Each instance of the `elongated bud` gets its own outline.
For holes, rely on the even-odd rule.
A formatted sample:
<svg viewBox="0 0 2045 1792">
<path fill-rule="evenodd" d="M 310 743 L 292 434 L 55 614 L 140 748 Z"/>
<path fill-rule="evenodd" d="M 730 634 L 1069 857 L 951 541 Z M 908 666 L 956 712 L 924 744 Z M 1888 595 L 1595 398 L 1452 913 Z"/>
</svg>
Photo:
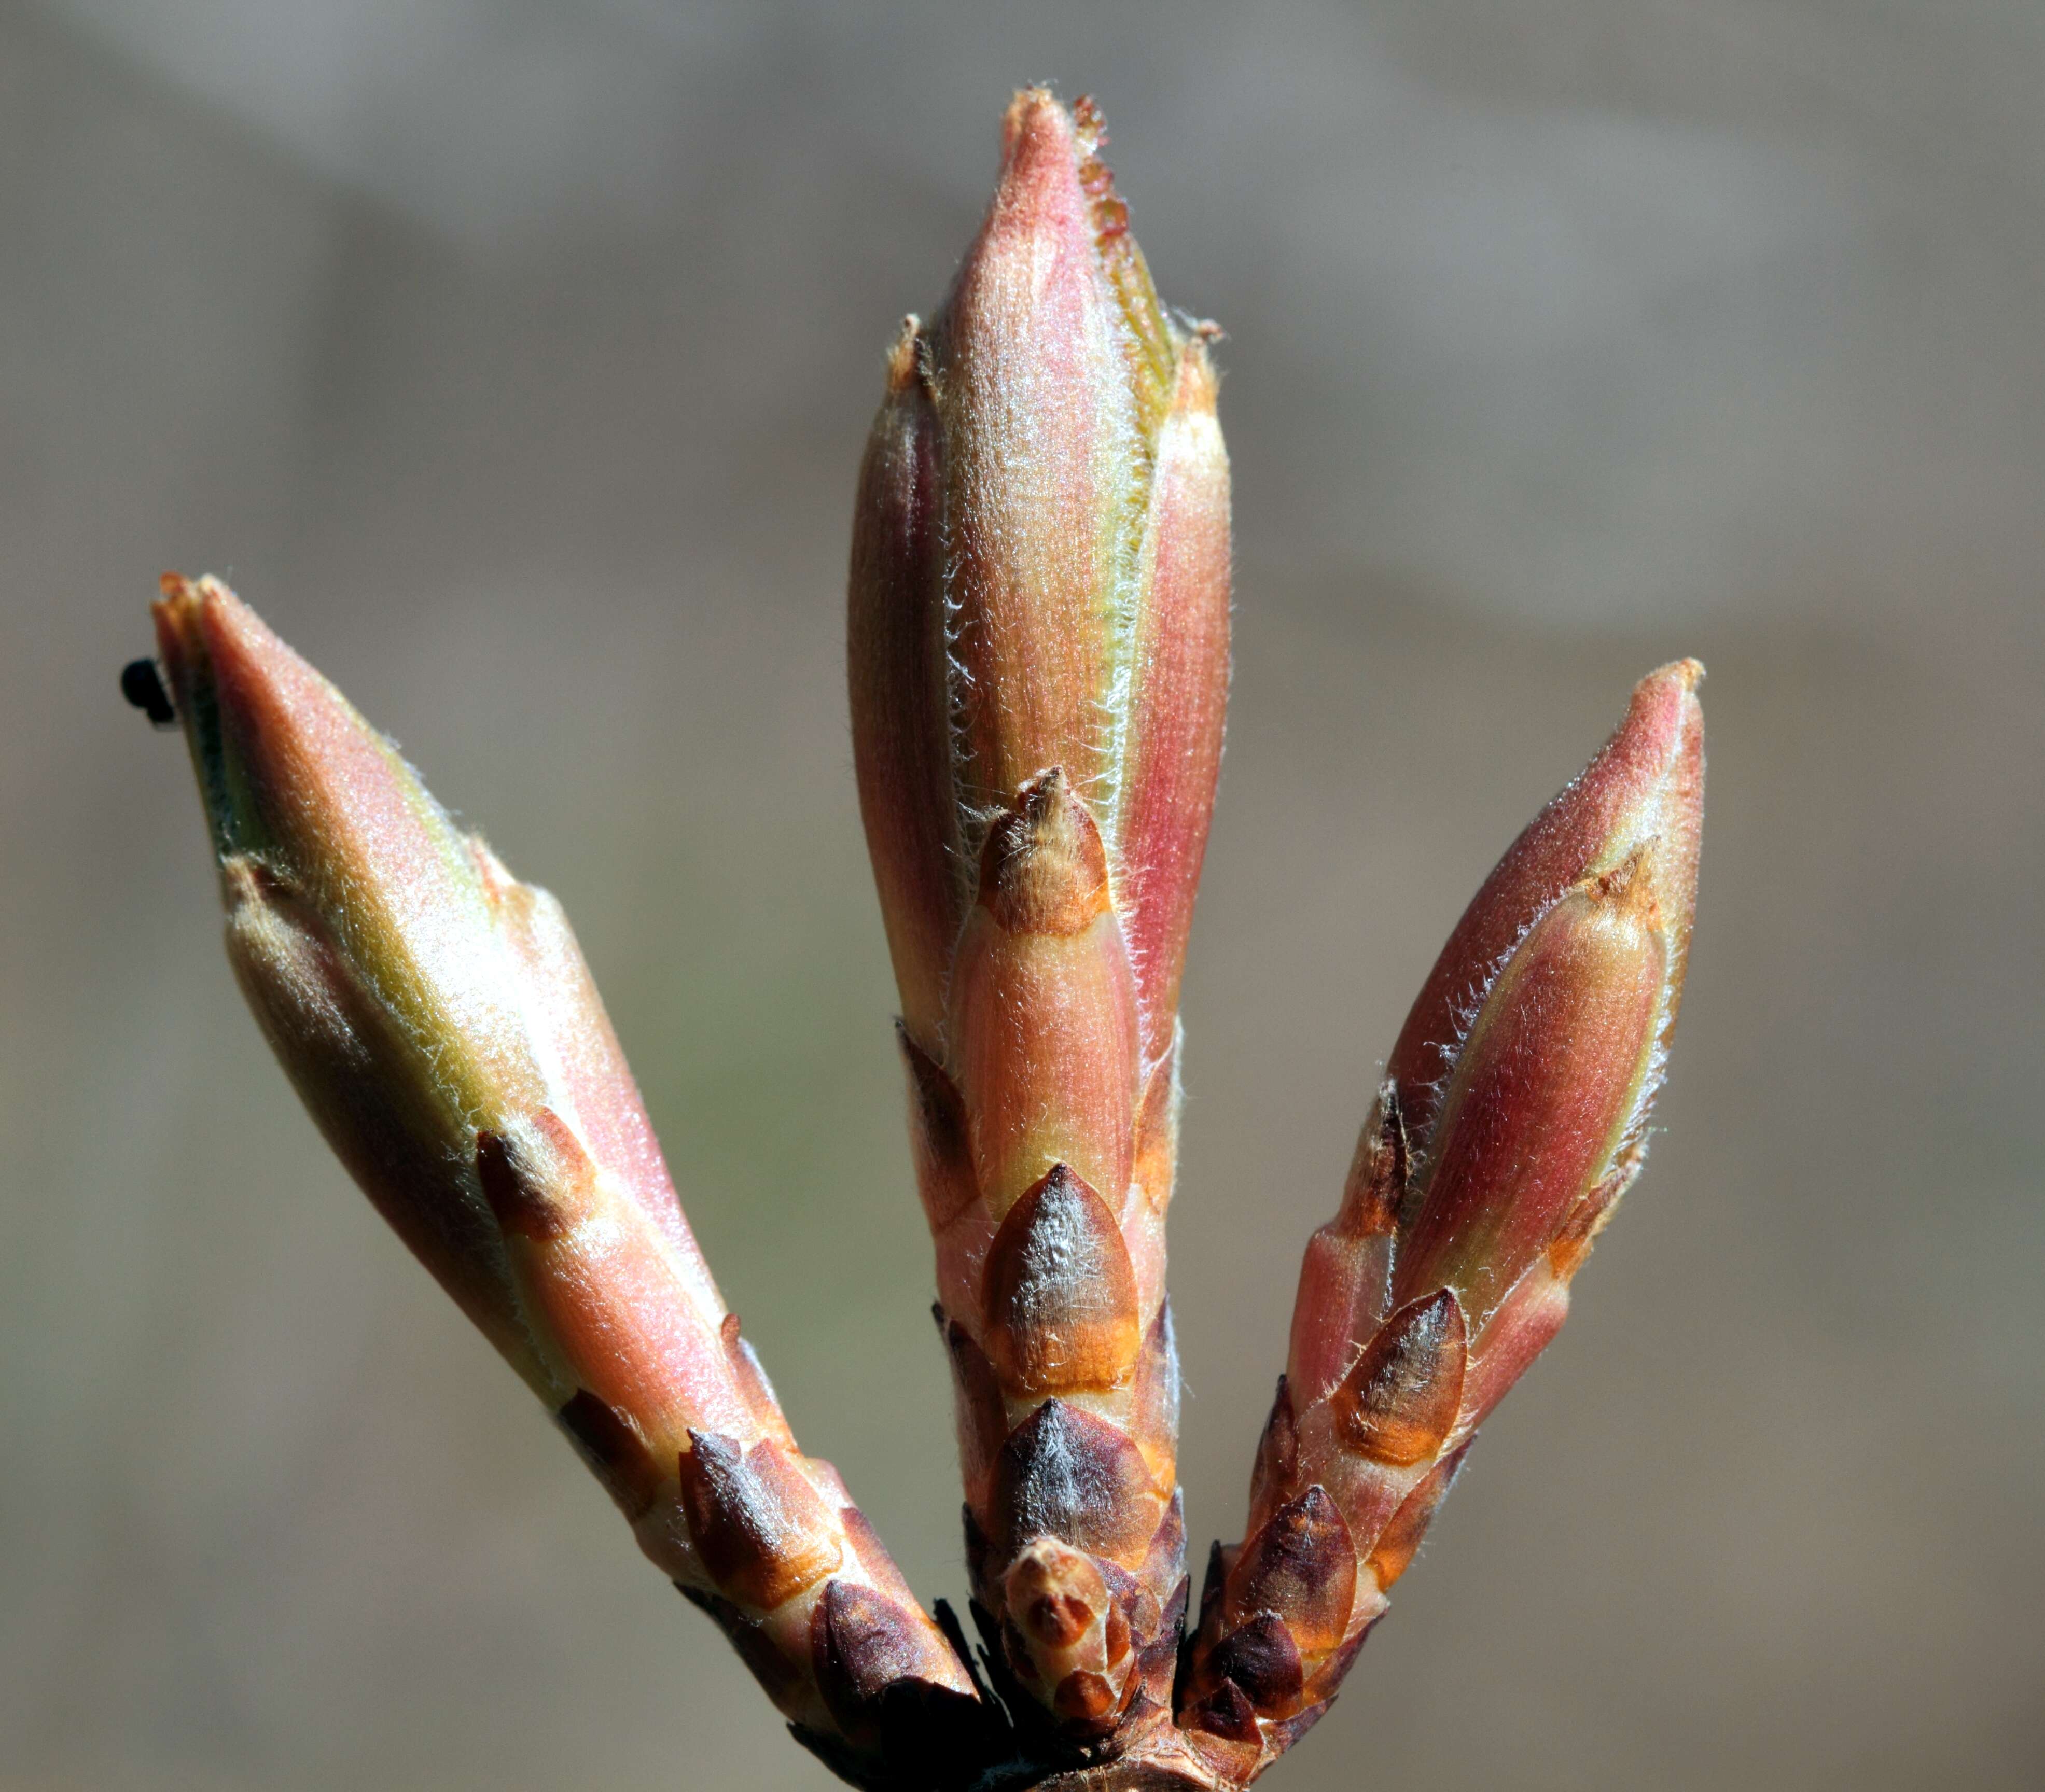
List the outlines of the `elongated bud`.
<svg viewBox="0 0 2045 1792">
<path fill-rule="evenodd" d="M 218 582 L 167 576 L 156 612 L 160 653 L 187 736 L 221 871 L 231 961 L 275 1052 L 337 1154 L 393 1227 L 538 1394 L 627 1517 L 647 1555 L 718 1621 L 805 1740 L 844 1771 L 864 1772 L 976 1721 L 977 1699 L 957 1657 L 915 1602 L 829 1465 L 800 1456 L 757 1360 L 726 1309 L 684 1217 L 634 1082 L 560 908 L 545 892 L 517 883 L 482 841 L 457 829 L 390 744 Z"/>
<path fill-rule="evenodd" d="M 1569 1280 L 1644 1156 L 1646 1117 L 1673 1029 L 1694 908 L 1704 768 L 1697 665 L 1685 660 L 1644 679 L 1617 733 L 1509 850 L 1463 916 L 1409 1015 L 1361 1140 L 1340 1213 L 1310 1242 L 1302 1270 L 1286 1378 L 1258 1456 L 1246 1543 L 1219 1558 L 1180 1712 L 1192 1744 L 1222 1779 L 1254 1778 L 1327 1704 L 1462 1463 L 1476 1427 L 1562 1325 Z M 1288 1564 L 1332 1526 L 1308 1513 L 1338 1513 L 1357 1572 L 1339 1622 L 1331 1619 L 1325 1574 L 1311 1587 Z"/>
<path fill-rule="evenodd" d="M 849 586 L 849 670 L 861 802 L 901 1000 L 919 1175 L 938 1251 L 941 1323 L 956 1375 L 977 1593 L 1022 1701 L 1063 1741 L 1110 1755 L 1167 1715 L 1172 1615 L 1184 1594 L 1174 1499 L 1177 1370 L 1164 1306 L 1164 1226 L 1176 1150 L 1179 982 L 1219 769 L 1228 668 L 1229 495 L 1207 327 L 1183 325 L 1161 306 L 1106 167 L 1098 111 L 1027 90 L 1009 109 L 996 196 L 945 303 L 926 326 L 911 318 L 895 348 L 859 490 Z M 1051 1527 L 1049 1445 L 1073 1448 L 1148 1516 L 1134 1529 L 1095 1509 Z"/>
</svg>

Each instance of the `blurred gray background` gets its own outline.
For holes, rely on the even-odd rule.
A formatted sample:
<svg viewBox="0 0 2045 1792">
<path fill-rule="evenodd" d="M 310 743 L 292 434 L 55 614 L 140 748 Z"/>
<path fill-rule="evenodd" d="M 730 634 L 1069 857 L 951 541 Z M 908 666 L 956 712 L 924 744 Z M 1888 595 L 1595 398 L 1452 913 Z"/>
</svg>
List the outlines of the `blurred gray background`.
<svg viewBox="0 0 2045 1792">
<path fill-rule="evenodd" d="M 822 1787 L 711 1629 L 640 1560 L 607 1502 L 327 1158 L 241 1009 L 183 751 L 115 694 L 160 569 L 229 575 L 244 595 L 401 740 L 437 790 L 566 900 L 723 1284 L 812 1450 L 838 1461 L 926 1596 L 962 1592 L 947 1402 L 887 1023 L 892 987 L 853 810 L 839 610 L 852 477 L 897 317 L 929 309 L 976 225 L 1011 88 L 1040 78 L 1101 96 L 1112 160 L 1169 298 L 1228 330 L 1239 578 L 1234 713 L 1187 998 L 1189 1092 L 1173 1283 L 1190 1394 L 1184 1476 L 1196 1538 L 1237 1532 L 1300 1249 L 1331 1209 L 1381 1055 L 1435 948 L 1497 852 L 1619 713 L 1631 680 L 1678 652 L 1708 663 L 1711 792 L 1700 921 L 1673 1083 L 1648 1174 L 1581 1283 L 1577 1317 L 1496 1421 L 1291 1787 L 2035 1787 L 2045 1780 L 2045 13 L 2029 0 L 1274 0 L 1257 6 L 660 5 L 660 0 L 94 0 L 0 7 L 0 1786 L 11 1788 Z"/>
</svg>

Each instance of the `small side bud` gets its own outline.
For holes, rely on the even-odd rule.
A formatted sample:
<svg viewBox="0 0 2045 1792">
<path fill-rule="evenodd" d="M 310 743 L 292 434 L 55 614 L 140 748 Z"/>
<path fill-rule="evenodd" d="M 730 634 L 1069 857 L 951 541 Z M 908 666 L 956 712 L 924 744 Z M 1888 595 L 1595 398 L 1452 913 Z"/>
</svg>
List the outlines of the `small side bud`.
<svg viewBox="0 0 2045 1792">
<path fill-rule="evenodd" d="M 983 1309 L 987 1316 L 987 1345 L 996 1370 L 1007 1386 L 1033 1396 L 1112 1387 L 1124 1382 L 1135 1366 L 1142 1330 L 1137 1290 L 1126 1248 L 1113 1215 L 1094 1190 L 1064 1165 L 1056 1165 L 1011 1209 L 988 1254 Z"/>
<path fill-rule="evenodd" d="M 1354 1598 L 1357 1563 L 1352 1536 L 1338 1506 L 1324 1487 L 1317 1483 L 1277 1510 L 1246 1544 L 1229 1579 L 1223 1622 L 1238 1625 L 1259 1612 L 1269 1611 L 1283 1617 L 1296 1647 L 1304 1653 L 1325 1653 L 1341 1644 L 1349 1624 Z"/>
<path fill-rule="evenodd" d="M 1084 803 L 1073 793 L 1061 767 L 1054 766 L 1021 786 L 1010 806 L 989 830 L 981 861 L 979 899 L 1003 931 L 1012 935 L 1074 935 L 1091 925 L 1108 907 L 1108 872 L 1099 831 Z"/>
<path fill-rule="evenodd" d="M 1465 1367 L 1466 1332 L 1462 1309 L 1452 1290 L 1443 1288 L 1396 1313 L 1376 1336 L 1331 1400 L 1344 1445 L 1387 1467 L 1404 1467 L 1432 1459 L 1454 1428 L 1461 1404 Z"/>
<path fill-rule="evenodd" d="M 688 1449 L 680 1454 L 680 1478 L 691 1534 L 707 1570 L 720 1589 L 742 1605 L 768 1611 L 780 1605 L 839 1567 L 844 1553 L 830 1516 L 815 1490 L 780 1445 L 765 1441 L 747 1451 L 730 1437 L 692 1431 Z"/>
<path fill-rule="evenodd" d="M 1023 1659 L 1039 1685 L 1050 1690 L 1052 1707 L 1063 1715 L 1090 1725 L 1112 1715 L 1131 1647 L 1127 1625 L 1120 1617 L 1101 1569 L 1091 1556 L 1049 1536 L 1035 1538 L 1011 1566 L 1004 1582 L 1004 1604 L 1014 1636 L 1022 1642 Z"/>
<path fill-rule="evenodd" d="M 857 1754 L 886 1762 L 911 1784 L 935 1784 L 949 1763 L 978 1754 L 990 1727 L 980 1702 L 960 1686 L 958 1662 L 922 1613 L 854 1581 L 840 1578 L 828 1581 L 811 1617 L 811 1647 L 823 1702 Z"/>
</svg>

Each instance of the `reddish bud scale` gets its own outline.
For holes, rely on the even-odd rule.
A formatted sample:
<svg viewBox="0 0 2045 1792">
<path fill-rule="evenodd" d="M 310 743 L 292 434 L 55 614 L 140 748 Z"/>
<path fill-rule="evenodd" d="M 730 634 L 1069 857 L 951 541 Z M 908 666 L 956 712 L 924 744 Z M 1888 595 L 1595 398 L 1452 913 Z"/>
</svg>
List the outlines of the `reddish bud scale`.
<svg viewBox="0 0 2045 1792">
<path fill-rule="evenodd" d="M 1302 1268 L 1288 1368 L 1257 1457 L 1246 1542 L 1215 1556 L 1178 1713 L 1188 1745 L 1219 1779 L 1246 1783 L 1325 1708 L 1458 1471 L 1476 1429 L 1566 1317 L 1569 1282 L 1643 1159 L 1646 1118 L 1678 1005 L 1694 896 L 1704 766 L 1696 664 L 1684 661 L 1643 679 L 1613 740 L 1510 850 L 1465 913 L 1409 1016 L 1358 1150 L 1340 1213 L 1310 1241 Z"/>
<path fill-rule="evenodd" d="M 1215 375 L 1204 352 L 1181 360 L 1172 404 L 1161 426 L 1140 575 L 1150 600 L 1139 611 L 1128 727 L 1128 774 L 1120 815 L 1119 852 L 1126 891 L 1130 956 L 1142 970 L 1146 994 L 1146 1057 L 1155 1060 L 1171 1045 L 1187 936 L 1204 859 L 1221 756 L 1228 676 L 1230 553 L 1228 467 L 1215 413 Z"/>
<path fill-rule="evenodd" d="M 1176 1152 L 1177 989 L 1219 767 L 1228 661 L 1228 486 L 1205 329 L 1185 329 L 1162 308 L 1105 165 L 1099 113 L 1030 91 L 1010 108 L 996 197 L 942 312 L 898 343 L 859 494 L 850 579 L 849 665 L 863 812 L 900 994 L 918 1179 L 937 1249 L 940 1327 L 953 1367 L 976 1590 L 1002 1671 L 1046 1745 L 1110 1757 L 1167 1717 L 1183 1572 L 1176 1493 L 1177 1365 L 1165 1304 L 1165 1226 Z"/>
<path fill-rule="evenodd" d="M 1093 820 L 1056 766 L 1022 787 L 1015 807 L 990 829 L 982 857 L 980 898 L 967 923 L 952 970 L 949 1029 L 953 1063 L 968 1121 L 979 1192 L 996 1216 L 1060 1163 L 1119 1199 L 1130 1182 L 1140 1067 L 1136 990 L 1119 918 L 1110 903 L 1105 855 Z"/>
<path fill-rule="evenodd" d="M 951 709 L 942 590 L 942 469 L 936 415 L 920 365 L 921 343 L 916 319 L 909 318 L 889 358 L 888 395 L 872 433 L 860 478 L 857 513 L 874 524 L 856 533 L 849 587 L 849 659 L 855 774 L 906 1024 L 912 1036 L 931 1049 L 942 1036 L 943 994 L 949 959 L 969 896 L 948 740 Z"/>
<path fill-rule="evenodd" d="M 221 584 L 167 576 L 156 614 L 160 650 L 189 739 L 221 868 L 231 961 L 268 1038 L 323 1132 L 380 1212 L 542 1398 L 630 1520 L 646 1554 L 716 1618 L 800 1734 L 844 1771 L 870 1775 L 892 1760 L 916 1784 L 918 1752 L 984 1717 L 961 1663 L 911 1595 L 828 1464 L 800 1456 L 761 1367 L 723 1305 L 684 1219 L 630 1072 L 560 906 L 545 892 L 518 883 L 480 840 L 458 831 L 386 740 Z"/>
</svg>

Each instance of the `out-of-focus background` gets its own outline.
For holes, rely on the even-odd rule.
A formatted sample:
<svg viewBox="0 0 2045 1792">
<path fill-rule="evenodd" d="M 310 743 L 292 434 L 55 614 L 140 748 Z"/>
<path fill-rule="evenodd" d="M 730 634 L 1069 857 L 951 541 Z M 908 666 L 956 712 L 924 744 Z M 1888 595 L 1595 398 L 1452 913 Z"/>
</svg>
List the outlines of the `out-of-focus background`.
<svg viewBox="0 0 2045 1792">
<path fill-rule="evenodd" d="M 826 1785 L 711 1630 L 637 1556 L 608 1502 L 328 1159 L 241 1010 L 182 748 L 114 694 L 161 567 L 228 575 L 564 900 L 605 986 L 698 1230 L 808 1445 L 842 1467 L 925 1596 L 961 1593 L 948 1400 L 909 1184 L 889 983 L 853 808 L 839 607 L 853 470 L 898 315 L 934 306 L 975 225 L 994 171 L 998 116 L 1026 80 L 1100 95 L 1111 156 L 1165 292 L 1227 328 L 1223 419 L 1235 457 L 1238 629 L 1234 717 L 1186 1002 L 1188 1107 L 1173 1283 L 1189 1392 L 1184 1466 L 1196 1544 L 1238 1527 L 1301 1246 L 1331 1209 L 1377 1066 L 1435 950 L 1493 857 L 1619 714 L 1633 679 L 1681 652 L 1708 662 L 1710 817 L 1692 977 L 1665 1129 L 1575 1317 L 1500 1415 L 1330 1719 L 1280 1771 L 1311 1787 L 2035 1787 L 2045 1780 L 2045 13 L 2027 0 L 1276 0 L 992 9 L 653 0 L 53 0 L 0 9 L 0 1787 L 129 1789 Z"/>
</svg>

